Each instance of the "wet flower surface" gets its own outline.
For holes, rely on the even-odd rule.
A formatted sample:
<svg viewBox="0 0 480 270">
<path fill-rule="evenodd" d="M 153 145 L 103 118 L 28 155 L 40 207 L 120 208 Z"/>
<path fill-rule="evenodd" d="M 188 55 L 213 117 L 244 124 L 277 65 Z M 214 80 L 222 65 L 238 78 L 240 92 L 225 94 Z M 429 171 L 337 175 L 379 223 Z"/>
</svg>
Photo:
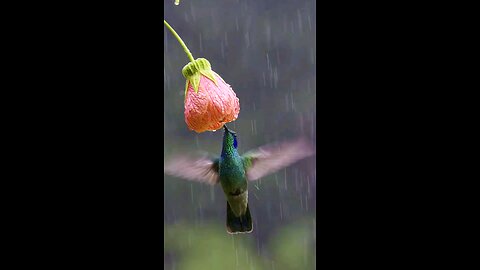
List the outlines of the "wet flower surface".
<svg viewBox="0 0 480 270">
<path fill-rule="evenodd" d="M 198 92 L 195 92 L 193 85 L 189 82 L 186 95 L 185 104 L 185 121 L 189 129 L 193 130 L 199 133 L 206 131 L 212 131 L 220 129 L 224 124 L 233 121 L 237 119 L 240 109 L 239 100 L 230 85 L 229 85 L 217 74 L 213 72 L 217 84 L 205 76 L 200 76 Z"/>
<path fill-rule="evenodd" d="M 214 131 L 221 128 L 224 124 L 233 121 L 237 119 L 240 109 L 239 100 L 231 86 L 226 83 L 219 75 L 211 70 L 210 64 L 207 59 L 200 58 L 186 65 L 182 71 L 187 80 L 186 84 L 184 112 L 185 116 L 185 121 L 189 129 L 193 130 L 199 133 L 207 131 Z"/>
</svg>

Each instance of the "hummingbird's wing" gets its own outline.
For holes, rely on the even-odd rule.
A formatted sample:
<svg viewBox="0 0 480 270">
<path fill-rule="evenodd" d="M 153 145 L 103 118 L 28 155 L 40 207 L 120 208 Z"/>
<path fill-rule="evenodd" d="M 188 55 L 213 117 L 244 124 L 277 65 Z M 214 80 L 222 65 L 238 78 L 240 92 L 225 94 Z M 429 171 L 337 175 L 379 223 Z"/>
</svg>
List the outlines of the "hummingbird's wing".
<svg viewBox="0 0 480 270">
<path fill-rule="evenodd" d="M 249 151 L 242 156 L 247 176 L 247 178 L 251 181 L 255 180 L 288 166 L 301 159 L 305 158 L 314 154 L 314 148 L 306 139 L 302 138 L 293 141 L 280 144 L 274 144 L 263 146 L 255 150 Z"/>
<path fill-rule="evenodd" d="M 212 185 L 219 183 L 218 164 L 218 158 L 213 160 L 205 156 L 203 157 L 196 158 L 185 156 L 179 156 L 166 163 L 164 167 L 164 172 L 170 175 L 183 178 L 189 180 L 206 183 Z"/>
</svg>

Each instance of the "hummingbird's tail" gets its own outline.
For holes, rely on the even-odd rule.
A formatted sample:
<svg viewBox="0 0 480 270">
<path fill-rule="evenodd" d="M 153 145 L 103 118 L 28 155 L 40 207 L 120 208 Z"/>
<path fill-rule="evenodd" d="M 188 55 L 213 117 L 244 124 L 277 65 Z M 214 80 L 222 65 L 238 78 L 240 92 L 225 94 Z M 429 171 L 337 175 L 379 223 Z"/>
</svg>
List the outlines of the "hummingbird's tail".
<svg viewBox="0 0 480 270">
<path fill-rule="evenodd" d="M 248 204 L 247 205 L 246 211 L 244 215 L 239 217 L 236 217 L 231 209 L 229 204 L 227 200 L 227 219 L 226 224 L 227 228 L 227 232 L 231 234 L 244 233 L 250 233 L 254 230 L 253 229 L 252 221 L 249 209 Z"/>
</svg>

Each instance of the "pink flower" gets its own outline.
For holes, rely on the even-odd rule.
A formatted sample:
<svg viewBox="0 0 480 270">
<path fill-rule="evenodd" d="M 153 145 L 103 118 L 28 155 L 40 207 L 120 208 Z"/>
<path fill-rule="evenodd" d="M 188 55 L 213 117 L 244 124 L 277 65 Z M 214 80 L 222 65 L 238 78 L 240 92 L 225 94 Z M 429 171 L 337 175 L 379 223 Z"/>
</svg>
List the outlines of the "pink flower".
<svg viewBox="0 0 480 270">
<path fill-rule="evenodd" d="M 185 121 L 188 127 L 198 133 L 217 130 L 221 128 L 226 123 L 236 120 L 240 110 L 239 100 L 231 87 L 216 73 L 211 70 L 210 64 L 207 59 L 200 58 L 184 66 L 182 72 L 186 79 L 185 101 L 184 108 Z"/>
</svg>

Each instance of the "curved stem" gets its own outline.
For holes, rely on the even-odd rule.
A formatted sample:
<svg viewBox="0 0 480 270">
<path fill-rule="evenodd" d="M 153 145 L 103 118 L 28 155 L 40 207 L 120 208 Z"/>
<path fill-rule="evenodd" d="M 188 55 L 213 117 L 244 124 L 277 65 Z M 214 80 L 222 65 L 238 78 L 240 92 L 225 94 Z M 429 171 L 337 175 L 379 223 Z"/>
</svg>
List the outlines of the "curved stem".
<svg viewBox="0 0 480 270">
<path fill-rule="evenodd" d="M 188 57 L 191 62 L 194 62 L 194 59 L 191 53 L 183 41 L 180 37 L 170 25 L 164 19 L 164 22 L 165 26 L 169 29 L 176 38 L 180 44 L 183 48 Z"/>
</svg>

